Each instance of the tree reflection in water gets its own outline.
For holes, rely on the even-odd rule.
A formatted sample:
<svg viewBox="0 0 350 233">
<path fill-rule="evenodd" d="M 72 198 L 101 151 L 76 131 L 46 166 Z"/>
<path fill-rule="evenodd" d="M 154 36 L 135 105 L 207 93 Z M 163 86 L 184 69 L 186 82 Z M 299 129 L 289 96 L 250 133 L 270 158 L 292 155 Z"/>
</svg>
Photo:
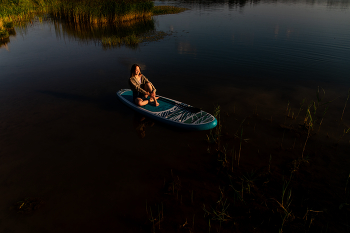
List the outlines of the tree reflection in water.
<svg viewBox="0 0 350 233">
<path fill-rule="evenodd" d="M 77 39 L 81 42 L 86 43 L 92 42 L 95 43 L 102 43 L 104 48 L 113 47 L 118 47 L 124 45 L 130 48 L 136 48 L 141 40 L 141 35 L 155 30 L 155 23 L 151 16 L 144 17 L 126 21 L 122 21 L 111 23 L 96 22 L 98 23 L 86 21 L 77 21 L 69 16 L 65 17 L 62 15 L 51 15 L 54 22 L 55 29 L 57 37 L 65 37 Z"/>
</svg>

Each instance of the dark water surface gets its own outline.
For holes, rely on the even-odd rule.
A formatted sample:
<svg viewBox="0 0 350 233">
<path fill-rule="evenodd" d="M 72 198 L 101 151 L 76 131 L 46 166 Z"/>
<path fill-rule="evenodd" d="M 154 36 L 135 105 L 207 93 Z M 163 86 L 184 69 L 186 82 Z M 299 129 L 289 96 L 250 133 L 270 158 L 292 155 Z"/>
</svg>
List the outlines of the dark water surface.
<svg viewBox="0 0 350 233">
<path fill-rule="evenodd" d="M 267 118 L 283 115 L 289 101 L 296 109 L 303 98 L 316 99 L 317 86 L 324 88 L 327 101 L 339 97 L 331 106 L 328 115 L 330 119 L 340 119 L 350 85 L 349 67 L 350 61 L 350 1 L 262 1 L 241 3 L 200 1 L 195 2 L 178 1 L 174 2 L 156 2 L 156 5 L 173 5 L 190 8 L 181 14 L 154 16 L 154 29 L 172 33 L 163 40 L 140 44 L 136 49 L 124 46 L 107 49 L 91 33 L 81 36 L 67 29 L 63 22 L 46 19 L 41 23 L 37 20 L 23 29 L 16 28 L 17 35 L 10 37 L 10 42 L 0 48 L 0 232 L 133 232 L 140 230 L 146 201 L 156 198 L 158 188 L 162 184 L 164 175 L 169 173 L 170 169 L 189 170 L 205 165 L 206 160 L 193 160 L 191 153 L 202 154 L 206 151 L 206 132 L 186 132 L 155 123 L 144 120 L 117 100 L 115 93 L 119 89 L 128 87 L 129 69 L 134 62 L 140 64 L 144 73 L 156 86 L 158 94 L 185 102 L 212 112 L 216 103 L 226 112 L 236 112 L 239 117 L 258 111 L 260 116 Z M 43 200 L 44 204 L 35 214 L 19 215 L 12 210 L 13 204 L 27 197 L 33 197 Z M 350 126 L 350 105 L 344 113 L 344 124 Z M 324 125 L 330 134 L 336 134 L 331 125 Z M 144 126 L 146 130 L 144 139 L 138 130 Z M 228 119 L 225 126 L 229 130 L 233 123 Z"/>
</svg>

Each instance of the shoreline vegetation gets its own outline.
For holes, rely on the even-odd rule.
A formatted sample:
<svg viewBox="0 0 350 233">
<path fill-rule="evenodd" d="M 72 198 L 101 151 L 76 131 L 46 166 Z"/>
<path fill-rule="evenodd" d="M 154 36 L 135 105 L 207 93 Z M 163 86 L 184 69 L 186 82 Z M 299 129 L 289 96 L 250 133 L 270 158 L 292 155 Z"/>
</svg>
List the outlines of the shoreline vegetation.
<svg viewBox="0 0 350 233">
<path fill-rule="evenodd" d="M 63 0 L 0 0 L 0 44 L 8 43 L 10 35 L 15 35 L 14 27 L 19 26 L 24 26 L 33 20 L 36 15 L 48 14 L 56 21 L 62 21 L 66 24 L 71 25 L 79 25 L 74 28 L 86 28 L 93 27 L 97 30 L 102 31 L 97 28 L 106 28 L 106 24 L 124 28 L 126 24 L 130 26 L 134 21 L 137 25 L 140 21 L 150 21 L 152 16 L 164 14 L 175 14 L 187 10 L 186 8 L 181 8 L 170 6 L 154 6 L 153 1 L 147 0 L 79 0 L 75 1 Z M 143 37 L 139 38 L 139 34 L 145 33 L 144 29 L 142 32 L 138 32 L 126 35 L 122 33 L 122 35 L 105 35 L 100 38 L 103 45 L 109 46 L 125 44 L 133 46 L 143 41 Z"/>
<path fill-rule="evenodd" d="M 213 114 L 218 120 L 218 125 L 207 134 L 207 151 L 198 156 L 194 155 L 190 145 L 191 157 L 198 157 L 201 161 L 197 161 L 195 166 L 200 167 L 190 173 L 182 170 L 171 170 L 164 178 L 164 184 L 159 187 L 159 193 L 153 202 L 146 202 L 145 223 L 150 232 L 288 232 L 348 232 L 350 228 L 350 172 L 348 164 L 350 126 L 344 120 L 342 112 L 337 112 L 338 120 L 327 119 L 327 114 L 335 114 L 329 110 L 334 100 L 325 100 L 325 91 L 318 89 L 316 101 L 303 99 L 300 105 L 287 103 L 286 109 L 280 111 L 280 116 L 268 119 L 259 116 L 257 108 L 252 110 L 252 114 L 243 118 L 237 113 L 235 108 L 223 111 L 217 105 Z M 226 128 L 226 122 L 234 121 L 235 128 Z M 350 94 L 349 90 L 343 111 L 345 111 Z M 330 133 L 328 125 L 337 128 Z"/>
</svg>

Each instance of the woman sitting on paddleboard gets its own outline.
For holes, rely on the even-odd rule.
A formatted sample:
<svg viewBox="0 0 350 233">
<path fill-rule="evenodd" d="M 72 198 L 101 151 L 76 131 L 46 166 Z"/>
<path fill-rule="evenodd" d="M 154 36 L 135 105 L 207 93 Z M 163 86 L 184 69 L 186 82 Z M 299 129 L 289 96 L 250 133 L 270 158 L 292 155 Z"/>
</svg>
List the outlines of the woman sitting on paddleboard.
<svg viewBox="0 0 350 233">
<path fill-rule="evenodd" d="M 133 92 L 133 97 L 134 103 L 140 106 L 142 106 L 146 105 L 150 102 L 154 102 L 155 106 L 159 106 L 159 104 L 156 100 L 160 97 L 156 97 L 156 90 L 152 83 L 142 74 L 139 65 L 135 64 L 131 67 L 130 73 L 130 77 L 129 81 L 131 88 Z M 150 98 L 148 101 L 148 96 L 150 96 Z"/>
</svg>

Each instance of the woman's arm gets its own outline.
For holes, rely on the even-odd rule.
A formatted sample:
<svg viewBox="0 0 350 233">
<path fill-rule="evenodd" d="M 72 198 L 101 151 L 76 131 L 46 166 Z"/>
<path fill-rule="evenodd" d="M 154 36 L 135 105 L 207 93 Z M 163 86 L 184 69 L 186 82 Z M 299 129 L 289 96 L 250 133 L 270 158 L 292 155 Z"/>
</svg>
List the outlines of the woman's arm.
<svg viewBox="0 0 350 233">
<path fill-rule="evenodd" d="M 152 92 L 156 92 L 156 89 L 152 83 L 142 74 L 141 79 L 141 83 L 146 84 L 146 83 L 150 83 L 152 88 Z"/>
<path fill-rule="evenodd" d="M 138 82 L 135 78 L 134 76 L 130 78 L 129 81 L 132 88 L 133 89 L 143 94 L 147 94 L 147 92 L 143 89 L 141 88 L 139 83 Z"/>
</svg>

